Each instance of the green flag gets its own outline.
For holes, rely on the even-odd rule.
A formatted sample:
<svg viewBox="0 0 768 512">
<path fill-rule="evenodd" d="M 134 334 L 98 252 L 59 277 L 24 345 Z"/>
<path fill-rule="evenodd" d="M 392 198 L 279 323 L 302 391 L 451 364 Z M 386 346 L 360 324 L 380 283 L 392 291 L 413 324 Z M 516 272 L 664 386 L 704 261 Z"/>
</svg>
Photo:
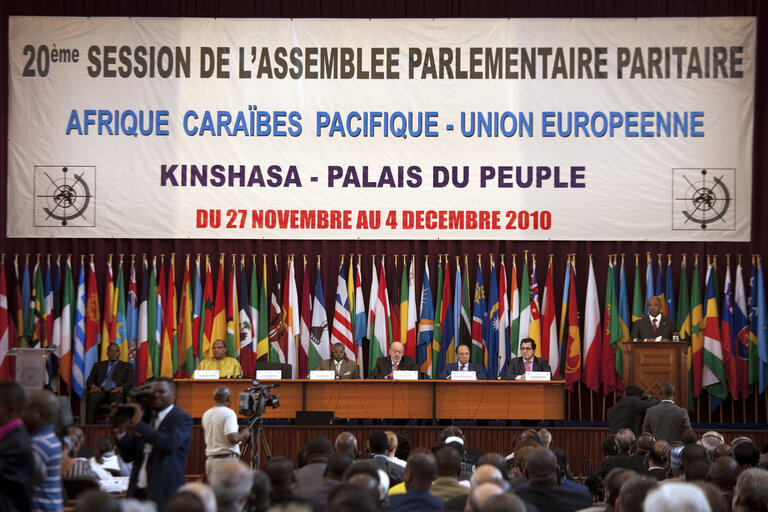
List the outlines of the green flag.
<svg viewBox="0 0 768 512">
<path fill-rule="evenodd" d="M 643 297 L 638 260 L 638 256 L 636 254 L 635 263 L 635 271 L 633 295 L 631 318 L 632 323 L 633 323 L 642 318 L 644 314 L 644 309 Z"/>
<path fill-rule="evenodd" d="M 436 379 L 438 375 L 438 365 L 442 339 L 442 302 L 444 282 L 443 267 L 442 259 L 438 262 L 438 283 L 436 292 L 434 324 L 432 347 L 432 379 Z"/>
</svg>

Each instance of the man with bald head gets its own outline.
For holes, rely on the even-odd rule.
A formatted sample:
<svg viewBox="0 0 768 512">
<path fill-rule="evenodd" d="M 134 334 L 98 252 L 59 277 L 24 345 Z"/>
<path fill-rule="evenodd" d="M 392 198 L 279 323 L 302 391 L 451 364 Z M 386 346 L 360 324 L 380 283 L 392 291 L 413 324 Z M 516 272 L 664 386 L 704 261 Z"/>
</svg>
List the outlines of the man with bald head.
<svg viewBox="0 0 768 512">
<path fill-rule="evenodd" d="M 528 488 L 519 489 L 515 492 L 525 501 L 535 506 L 540 510 L 566 512 L 574 511 L 591 506 L 593 502 L 592 495 L 588 492 L 572 489 L 557 485 L 557 472 L 558 466 L 555 454 L 547 448 L 537 447 L 529 454 L 526 460 L 524 471 L 529 483 Z"/>
<path fill-rule="evenodd" d="M 342 432 L 336 437 L 334 445 L 333 452 L 337 453 L 342 452 L 346 453 L 354 460 L 359 456 L 358 446 L 358 442 L 355 436 L 350 432 Z"/>
<path fill-rule="evenodd" d="M 204 432 L 204 438 L 206 446 L 206 473 L 209 478 L 214 468 L 225 460 L 240 457 L 239 444 L 249 438 L 249 432 L 247 428 L 240 429 L 238 425 L 237 416 L 231 405 L 232 399 L 230 389 L 226 386 L 218 386 L 214 392 L 214 405 L 203 414 L 201 422 Z"/>
<path fill-rule="evenodd" d="M 419 371 L 419 367 L 412 356 L 404 355 L 404 345 L 399 342 L 393 342 L 389 348 L 390 355 L 377 358 L 374 368 L 368 378 L 375 379 L 389 379 L 393 378 L 393 372 L 400 370 L 402 371 L 411 370 Z"/>
<path fill-rule="evenodd" d="M 31 510 L 40 511 L 61 510 L 63 506 L 61 476 L 62 445 L 54 432 L 54 424 L 60 408 L 59 401 L 52 392 L 44 390 L 30 390 L 27 395 L 27 404 L 22 416 L 23 421 L 31 436 L 30 438 L 39 478 L 33 490 Z"/>
</svg>

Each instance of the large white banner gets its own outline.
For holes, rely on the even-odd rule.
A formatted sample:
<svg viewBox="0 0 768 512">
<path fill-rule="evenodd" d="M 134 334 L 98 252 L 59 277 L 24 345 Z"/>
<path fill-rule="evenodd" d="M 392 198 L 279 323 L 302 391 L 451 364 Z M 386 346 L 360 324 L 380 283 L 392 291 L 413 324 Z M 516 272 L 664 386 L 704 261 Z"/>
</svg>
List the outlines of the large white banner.
<svg viewBox="0 0 768 512">
<path fill-rule="evenodd" d="M 750 236 L 756 22 L 754 18 L 333 20 L 10 17 L 10 101 L 7 234 L 13 237 L 63 237 L 380 239 L 661 240 L 748 241 Z"/>
</svg>

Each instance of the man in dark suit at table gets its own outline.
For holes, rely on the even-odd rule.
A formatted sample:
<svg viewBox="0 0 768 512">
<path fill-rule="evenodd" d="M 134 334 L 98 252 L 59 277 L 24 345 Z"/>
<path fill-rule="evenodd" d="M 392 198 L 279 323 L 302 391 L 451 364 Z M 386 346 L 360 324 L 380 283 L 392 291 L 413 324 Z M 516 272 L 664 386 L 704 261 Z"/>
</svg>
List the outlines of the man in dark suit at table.
<svg viewBox="0 0 768 512">
<path fill-rule="evenodd" d="M 393 342 L 389 348 L 390 356 L 378 357 L 374 368 L 368 378 L 375 379 L 391 379 L 393 376 L 393 372 L 398 370 L 407 371 L 413 370 L 418 371 L 419 367 L 412 356 L 408 356 L 404 355 L 404 345 L 399 342 Z"/>
<path fill-rule="evenodd" d="M 175 404 L 176 396 L 176 385 L 171 379 L 160 377 L 152 383 L 152 396 L 150 404 L 152 414 L 147 417 L 141 405 L 134 403 L 127 404 L 134 409 L 132 418 L 126 418 L 116 415 L 113 420 L 121 455 L 126 462 L 134 462 L 126 496 L 152 500 L 160 511 L 166 499 L 185 483 L 185 467 L 191 438 L 192 418 Z M 133 434 L 125 434 L 128 426 L 133 426 Z"/>
<path fill-rule="evenodd" d="M 440 379 L 450 379 L 452 371 L 472 371 L 476 372 L 476 380 L 487 380 L 487 374 L 483 366 L 469 361 L 470 357 L 470 351 L 469 346 L 461 344 L 456 350 L 457 362 L 446 365 L 445 367 L 438 377 Z"/>
<path fill-rule="evenodd" d="M 85 385 L 88 391 L 86 420 L 88 424 L 93 424 L 99 405 L 103 403 L 117 404 L 124 403 L 126 394 L 134 384 L 134 370 L 131 364 L 119 360 L 120 354 L 120 348 L 114 343 L 110 343 L 107 349 L 108 359 L 94 364 Z"/>
<path fill-rule="evenodd" d="M 346 358 L 346 353 L 344 345 L 339 342 L 333 345 L 331 352 L 332 358 L 321 361 L 316 370 L 334 371 L 337 379 L 359 379 L 359 369 L 356 363 Z"/>
<path fill-rule="evenodd" d="M 633 339 L 639 339 L 645 341 L 670 341 L 676 328 L 675 322 L 661 314 L 661 299 L 657 296 L 653 296 L 648 299 L 647 308 L 649 314 L 642 317 L 633 324 L 630 337 Z"/>
<path fill-rule="evenodd" d="M 522 356 L 511 359 L 507 364 L 506 370 L 502 377 L 503 380 L 525 380 L 525 373 L 529 371 L 543 372 L 546 371 L 551 373 L 551 369 L 547 360 L 543 358 L 535 357 L 536 342 L 531 338 L 524 338 L 520 343 L 520 351 Z"/>
</svg>

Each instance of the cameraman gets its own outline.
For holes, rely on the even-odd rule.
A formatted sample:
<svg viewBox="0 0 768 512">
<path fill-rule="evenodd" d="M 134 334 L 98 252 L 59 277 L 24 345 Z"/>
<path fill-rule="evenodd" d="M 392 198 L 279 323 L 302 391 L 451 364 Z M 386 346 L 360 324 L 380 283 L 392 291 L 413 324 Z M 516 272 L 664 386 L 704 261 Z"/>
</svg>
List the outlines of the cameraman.
<svg viewBox="0 0 768 512">
<path fill-rule="evenodd" d="M 631 385 L 626 387 L 624 395 L 617 401 L 615 405 L 609 408 L 606 414 L 610 430 L 615 434 L 622 428 L 628 428 L 637 436 L 641 435 L 643 421 L 646 410 L 659 403 L 652 398 L 652 396 L 648 395 L 638 386 Z"/>
<path fill-rule="evenodd" d="M 133 409 L 133 415 L 129 417 L 113 413 L 113 422 L 119 448 L 124 460 L 133 464 L 126 496 L 156 502 L 158 509 L 162 509 L 165 500 L 177 490 L 185 481 L 184 472 L 191 437 L 192 419 L 188 414 L 175 405 L 176 393 L 175 383 L 171 379 L 160 377 L 148 386 L 152 393 L 149 404 L 130 403 L 125 406 Z M 148 405 L 151 412 L 146 419 L 144 408 Z M 133 427 L 132 434 L 126 435 L 128 426 Z"/>
<path fill-rule="evenodd" d="M 214 405 L 203 414 L 201 423 L 204 433 L 206 461 L 206 473 L 209 477 L 216 466 L 228 459 L 240 457 L 239 444 L 249 438 L 250 433 L 247 428 L 239 429 L 236 412 L 230 408 L 232 400 L 230 389 L 226 386 L 218 386 L 214 393 Z"/>
</svg>

